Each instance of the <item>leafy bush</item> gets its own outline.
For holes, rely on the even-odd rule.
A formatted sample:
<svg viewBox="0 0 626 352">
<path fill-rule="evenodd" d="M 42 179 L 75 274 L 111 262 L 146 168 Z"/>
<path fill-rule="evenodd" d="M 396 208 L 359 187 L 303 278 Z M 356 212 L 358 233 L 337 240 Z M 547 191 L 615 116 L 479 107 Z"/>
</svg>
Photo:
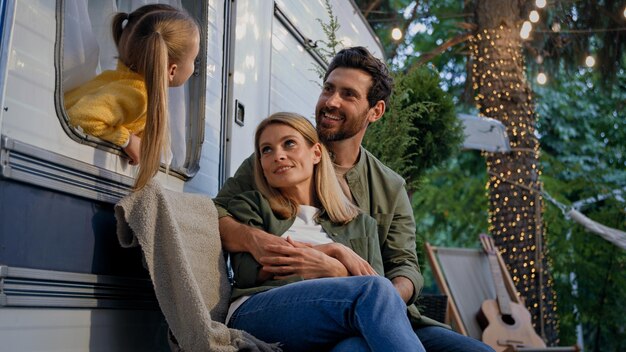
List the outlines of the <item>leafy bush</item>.
<svg viewBox="0 0 626 352">
<path fill-rule="evenodd" d="M 426 67 L 421 67 L 406 73 L 399 73 L 395 74 L 396 85 L 387 110 L 383 118 L 369 127 L 363 143 L 365 147 L 387 165 L 405 178 L 410 193 L 416 190 L 424 173 L 429 169 L 439 165 L 457 151 L 463 139 L 463 131 L 461 123 L 456 116 L 453 102 L 451 97 L 439 87 L 439 77 L 433 69 Z"/>
</svg>

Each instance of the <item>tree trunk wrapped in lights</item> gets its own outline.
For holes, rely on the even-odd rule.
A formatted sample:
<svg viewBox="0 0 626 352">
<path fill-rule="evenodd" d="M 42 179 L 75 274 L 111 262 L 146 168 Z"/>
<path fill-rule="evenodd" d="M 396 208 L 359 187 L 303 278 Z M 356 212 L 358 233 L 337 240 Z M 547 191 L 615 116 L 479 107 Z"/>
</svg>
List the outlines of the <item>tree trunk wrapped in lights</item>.
<svg viewBox="0 0 626 352">
<path fill-rule="evenodd" d="M 478 0 L 476 8 L 477 29 L 470 46 L 473 64 L 472 72 L 476 103 L 482 115 L 501 121 L 505 125 L 512 149 L 511 153 L 485 153 L 489 178 L 487 189 L 489 197 L 489 229 L 501 251 L 515 284 L 531 313 L 536 331 L 551 345 L 558 342 L 558 322 L 556 308 L 556 297 L 545 253 L 545 240 L 542 216 L 542 197 L 536 190 L 541 189 L 539 163 L 539 142 L 535 135 L 536 117 L 532 100 L 532 91 L 526 81 L 521 39 L 519 34 L 520 16 L 524 1 Z"/>
</svg>

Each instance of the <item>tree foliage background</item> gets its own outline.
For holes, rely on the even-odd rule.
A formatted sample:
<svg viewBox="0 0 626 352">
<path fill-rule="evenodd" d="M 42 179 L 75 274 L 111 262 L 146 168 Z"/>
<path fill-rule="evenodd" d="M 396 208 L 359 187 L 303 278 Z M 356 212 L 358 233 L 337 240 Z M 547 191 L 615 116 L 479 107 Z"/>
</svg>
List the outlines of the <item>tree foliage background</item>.
<svg viewBox="0 0 626 352">
<path fill-rule="evenodd" d="M 626 4 L 615 1 L 569 1 L 555 0 L 539 11 L 541 18 L 529 40 L 524 43 L 528 80 L 532 81 L 538 118 L 537 133 L 542 147 L 540 160 L 544 189 L 565 206 L 577 205 L 585 215 L 605 225 L 625 231 L 626 224 L 626 58 L 624 54 L 626 18 L 620 17 Z M 561 346 L 577 343 L 576 328 L 581 327 L 586 351 L 626 351 L 626 297 L 625 252 L 564 217 L 560 209 L 546 201 L 544 218 L 559 308 Z M 457 113 L 472 110 L 471 80 L 468 76 L 468 51 L 465 41 L 472 26 L 474 0 L 458 1 L 356 0 L 359 7 L 381 39 L 391 65 L 400 71 L 409 72 L 416 66 L 426 64 L 439 73 L 440 85 L 454 100 Z M 485 195 L 486 175 L 484 161 L 479 153 L 466 151 L 425 173 L 412 199 L 420 232 L 435 245 L 477 247 L 477 233 L 487 231 L 487 199 Z M 390 39 L 391 28 L 398 26 L 406 35 L 399 43 Z M 592 69 L 583 67 L 584 57 L 595 52 L 597 65 Z M 548 74 L 548 84 L 540 87 L 533 79 L 540 70 Z M 534 9 L 534 1 L 521 2 L 523 12 Z"/>
<path fill-rule="evenodd" d="M 436 71 L 427 67 L 421 67 L 407 73 L 397 72 L 394 78 L 395 83 L 394 92 L 392 96 L 384 118 L 369 126 L 364 141 L 364 146 L 371 152 L 378 156 L 387 165 L 405 177 L 410 195 L 418 188 L 425 172 L 429 169 L 440 164 L 458 151 L 463 138 L 461 122 L 456 118 L 453 100 L 439 85 L 440 80 Z"/>
<path fill-rule="evenodd" d="M 609 227 L 624 230 L 626 226 L 625 191 L 619 196 L 598 200 L 598 196 L 607 195 L 616 190 L 626 190 L 626 112 L 623 104 L 626 100 L 626 74 L 620 69 L 615 83 L 609 92 L 604 86 L 605 82 L 600 81 L 600 74 L 588 69 L 571 74 L 564 73 L 548 87 L 537 87 L 539 113 L 542 117 L 539 129 L 542 133 L 543 157 L 545 188 L 556 197 L 559 202 L 569 205 L 589 200 L 579 208 L 585 215 Z M 564 341 L 575 341 L 575 325 L 581 324 L 585 346 L 588 350 L 601 351 L 620 351 L 626 349 L 626 318 L 622 312 L 626 311 L 626 252 L 565 218 L 557 207 L 548 206 L 546 215 L 556 283 L 561 313 L 561 336 Z"/>
</svg>

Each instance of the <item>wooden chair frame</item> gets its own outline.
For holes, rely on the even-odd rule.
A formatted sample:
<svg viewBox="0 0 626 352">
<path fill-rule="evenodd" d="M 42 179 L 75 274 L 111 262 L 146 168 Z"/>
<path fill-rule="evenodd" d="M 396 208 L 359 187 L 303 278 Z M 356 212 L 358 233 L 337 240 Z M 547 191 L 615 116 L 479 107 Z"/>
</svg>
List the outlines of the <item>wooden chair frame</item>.
<svg viewBox="0 0 626 352">
<path fill-rule="evenodd" d="M 427 256 L 429 262 L 439 289 L 448 297 L 448 302 L 446 322 L 457 329 L 459 333 L 469 337 L 466 327 L 461 318 L 457 304 L 446 281 L 445 277 L 437 259 L 436 255 L 438 248 L 427 243 L 425 244 Z M 511 297 L 512 302 L 524 304 L 522 299 L 518 293 L 509 274 L 505 264 L 499 252 L 497 255 L 500 266 L 502 270 L 505 286 Z"/>
<path fill-rule="evenodd" d="M 426 243 L 425 245 L 427 257 L 434 275 L 437 285 L 443 294 L 445 294 L 448 298 L 447 302 L 446 323 L 450 325 L 460 333 L 466 336 L 470 336 L 467 326 L 463 321 L 459 309 L 457 305 L 457 301 L 453 295 L 438 259 L 438 254 L 439 248 Z M 497 253 L 498 262 L 500 266 L 503 278 L 504 284 L 511 298 L 511 302 L 524 304 L 523 300 L 516 289 L 502 257 Z M 538 348 L 509 346 L 504 352 L 544 352 L 548 351 L 553 352 L 571 352 L 580 351 L 579 346 L 575 346 Z"/>
</svg>

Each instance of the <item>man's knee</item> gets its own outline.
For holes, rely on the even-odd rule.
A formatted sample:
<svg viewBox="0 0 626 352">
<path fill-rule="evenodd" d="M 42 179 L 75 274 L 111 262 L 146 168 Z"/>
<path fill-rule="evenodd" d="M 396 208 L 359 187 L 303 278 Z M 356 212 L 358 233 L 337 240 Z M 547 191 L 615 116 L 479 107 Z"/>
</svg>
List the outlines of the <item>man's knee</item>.
<svg viewBox="0 0 626 352">
<path fill-rule="evenodd" d="M 445 328 L 437 326 L 429 326 L 415 329 L 415 332 L 427 351 L 442 351 L 465 352 L 469 351 L 474 352 L 494 352 L 494 350 L 489 346 L 480 341 Z"/>
<path fill-rule="evenodd" d="M 336 345 L 330 352 L 366 352 L 371 351 L 364 338 L 360 336 L 354 336 L 356 337 L 351 337 L 343 340 Z"/>
</svg>

